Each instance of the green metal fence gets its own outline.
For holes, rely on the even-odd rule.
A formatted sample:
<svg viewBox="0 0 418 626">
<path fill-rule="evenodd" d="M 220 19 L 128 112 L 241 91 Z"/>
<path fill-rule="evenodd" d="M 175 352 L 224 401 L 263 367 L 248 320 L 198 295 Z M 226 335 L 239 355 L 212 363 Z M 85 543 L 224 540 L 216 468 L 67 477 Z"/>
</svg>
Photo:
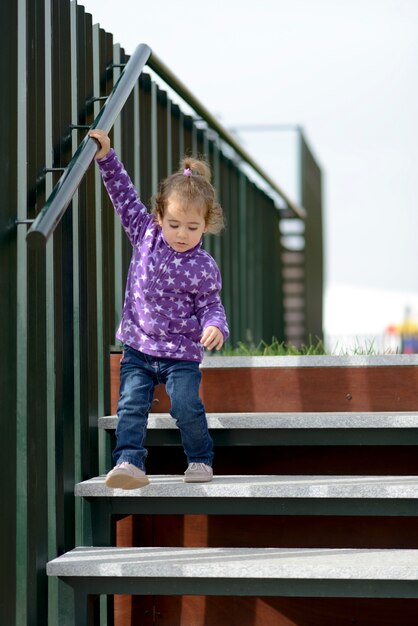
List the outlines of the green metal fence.
<svg viewBox="0 0 418 626">
<path fill-rule="evenodd" d="M 121 309 L 130 250 L 94 166 L 90 167 L 68 208 L 44 248 L 27 246 L 27 223 L 40 213 L 60 176 L 87 132 L 74 126 L 90 126 L 113 87 L 127 60 L 124 50 L 85 13 L 83 7 L 67 0 L 18 0 L 13 3 L 0 3 L 0 58 L 3 87 L 0 91 L 0 140 L 3 162 L 0 172 L 1 207 L 0 212 L 0 330 L 1 336 L 0 385 L 2 402 L 0 433 L 3 446 L 2 497 L 6 514 L 0 516 L 1 583 L 0 624 L 58 625 L 59 583 L 45 576 L 46 560 L 74 547 L 81 532 L 81 518 L 73 495 L 74 483 L 106 469 L 99 466 L 100 441 L 96 417 L 110 413 L 109 354 Z M 153 55 L 149 63 L 156 75 L 142 74 L 114 126 L 111 139 L 147 204 L 160 179 L 173 170 L 184 153 L 201 153 L 209 159 L 229 227 L 221 238 L 209 237 L 205 244 L 220 265 L 224 281 L 223 297 L 230 323 L 232 340 L 284 338 L 282 278 L 282 252 L 279 228 L 281 211 L 303 214 L 264 173 Z M 177 90 L 178 102 L 169 97 L 163 81 Z M 186 98 L 193 112 L 183 104 Z"/>
<path fill-rule="evenodd" d="M 287 340 L 297 345 L 304 342 L 316 341 L 323 338 L 323 271 L 322 178 L 321 171 L 309 147 L 301 127 L 290 127 L 294 133 L 298 156 L 297 160 L 299 191 L 299 196 L 307 215 L 302 218 L 292 212 L 283 212 L 280 227 L 282 235 L 282 283 L 284 315 L 284 334 Z"/>
</svg>

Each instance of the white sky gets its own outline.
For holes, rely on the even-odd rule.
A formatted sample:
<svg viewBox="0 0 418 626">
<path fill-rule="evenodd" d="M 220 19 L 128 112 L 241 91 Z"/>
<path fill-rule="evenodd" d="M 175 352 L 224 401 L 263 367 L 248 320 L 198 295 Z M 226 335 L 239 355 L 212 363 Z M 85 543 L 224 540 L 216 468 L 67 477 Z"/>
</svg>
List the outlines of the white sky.
<svg viewBox="0 0 418 626">
<path fill-rule="evenodd" d="M 418 313 L 418 24 L 418 0 L 239 0 L 214 0 L 194 3 L 186 0 L 156 0 L 149 2 L 134 0 L 78 0 L 81 4 L 130 54 L 138 43 L 147 43 L 178 77 L 227 128 L 242 124 L 296 124 L 302 126 L 311 148 L 324 172 L 324 216 L 326 297 L 326 327 L 329 332 L 380 333 L 387 324 L 400 322 L 405 306 L 409 304 Z M 298 196 L 288 171 L 278 153 L 287 145 L 283 133 L 240 133 L 245 146 L 253 156 L 292 197 Z M 359 298 L 353 297 L 353 288 L 358 288 Z M 345 285 L 347 298 L 341 297 Z"/>
</svg>

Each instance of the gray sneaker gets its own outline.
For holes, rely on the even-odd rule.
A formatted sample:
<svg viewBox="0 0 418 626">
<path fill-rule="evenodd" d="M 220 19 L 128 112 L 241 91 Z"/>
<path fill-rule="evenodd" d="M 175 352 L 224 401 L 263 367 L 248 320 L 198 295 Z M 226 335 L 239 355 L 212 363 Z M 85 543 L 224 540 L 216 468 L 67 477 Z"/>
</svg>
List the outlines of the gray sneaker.
<svg viewBox="0 0 418 626">
<path fill-rule="evenodd" d="M 107 475 L 105 481 L 106 486 L 112 488 L 131 489 L 135 489 L 143 487 L 149 484 L 149 480 L 144 471 L 138 468 L 134 465 L 128 462 L 121 462 L 114 467 Z"/>
<path fill-rule="evenodd" d="M 213 472 L 212 467 L 207 465 L 203 463 L 198 463 L 194 462 L 189 464 L 188 468 L 184 474 L 184 482 L 208 482 L 212 481 L 213 477 Z"/>
</svg>

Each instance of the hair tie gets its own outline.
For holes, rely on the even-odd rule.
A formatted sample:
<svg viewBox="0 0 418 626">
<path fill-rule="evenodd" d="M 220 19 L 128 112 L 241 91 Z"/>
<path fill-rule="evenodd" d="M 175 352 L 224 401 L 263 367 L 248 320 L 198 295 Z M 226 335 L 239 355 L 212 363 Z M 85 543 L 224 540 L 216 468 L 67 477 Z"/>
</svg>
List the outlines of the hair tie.
<svg viewBox="0 0 418 626">
<path fill-rule="evenodd" d="M 188 177 L 192 176 L 192 172 L 191 168 L 188 167 L 184 169 L 183 174 L 183 175 Z"/>
</svg>

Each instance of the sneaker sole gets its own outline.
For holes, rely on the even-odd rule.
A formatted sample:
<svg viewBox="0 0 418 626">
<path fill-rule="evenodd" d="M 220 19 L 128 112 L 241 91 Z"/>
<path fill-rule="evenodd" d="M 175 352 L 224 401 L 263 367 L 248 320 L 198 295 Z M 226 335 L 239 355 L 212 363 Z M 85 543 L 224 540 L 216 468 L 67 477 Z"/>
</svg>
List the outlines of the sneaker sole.
<svg viewBox="0 0 418 626">
<path fill-rule="evenodd" d="M 149 479 L 145 476 L 140 478 L 136 478 L 122 473 L 120 474 L 114 474 L 108 478 L 106 478 L 105 483 L 107 487 L 115 489 L 116 488 L 128 490 L 141 488 L 147 486 L 149 483 Z"/>
<path fill-rule="evenodd" d="M 195 483 L 200 483 L 211 482 L 213 479 L 213 477 L 188 477 L 185 476 L 184 478 L 184 482 Z"/>
</svg>

